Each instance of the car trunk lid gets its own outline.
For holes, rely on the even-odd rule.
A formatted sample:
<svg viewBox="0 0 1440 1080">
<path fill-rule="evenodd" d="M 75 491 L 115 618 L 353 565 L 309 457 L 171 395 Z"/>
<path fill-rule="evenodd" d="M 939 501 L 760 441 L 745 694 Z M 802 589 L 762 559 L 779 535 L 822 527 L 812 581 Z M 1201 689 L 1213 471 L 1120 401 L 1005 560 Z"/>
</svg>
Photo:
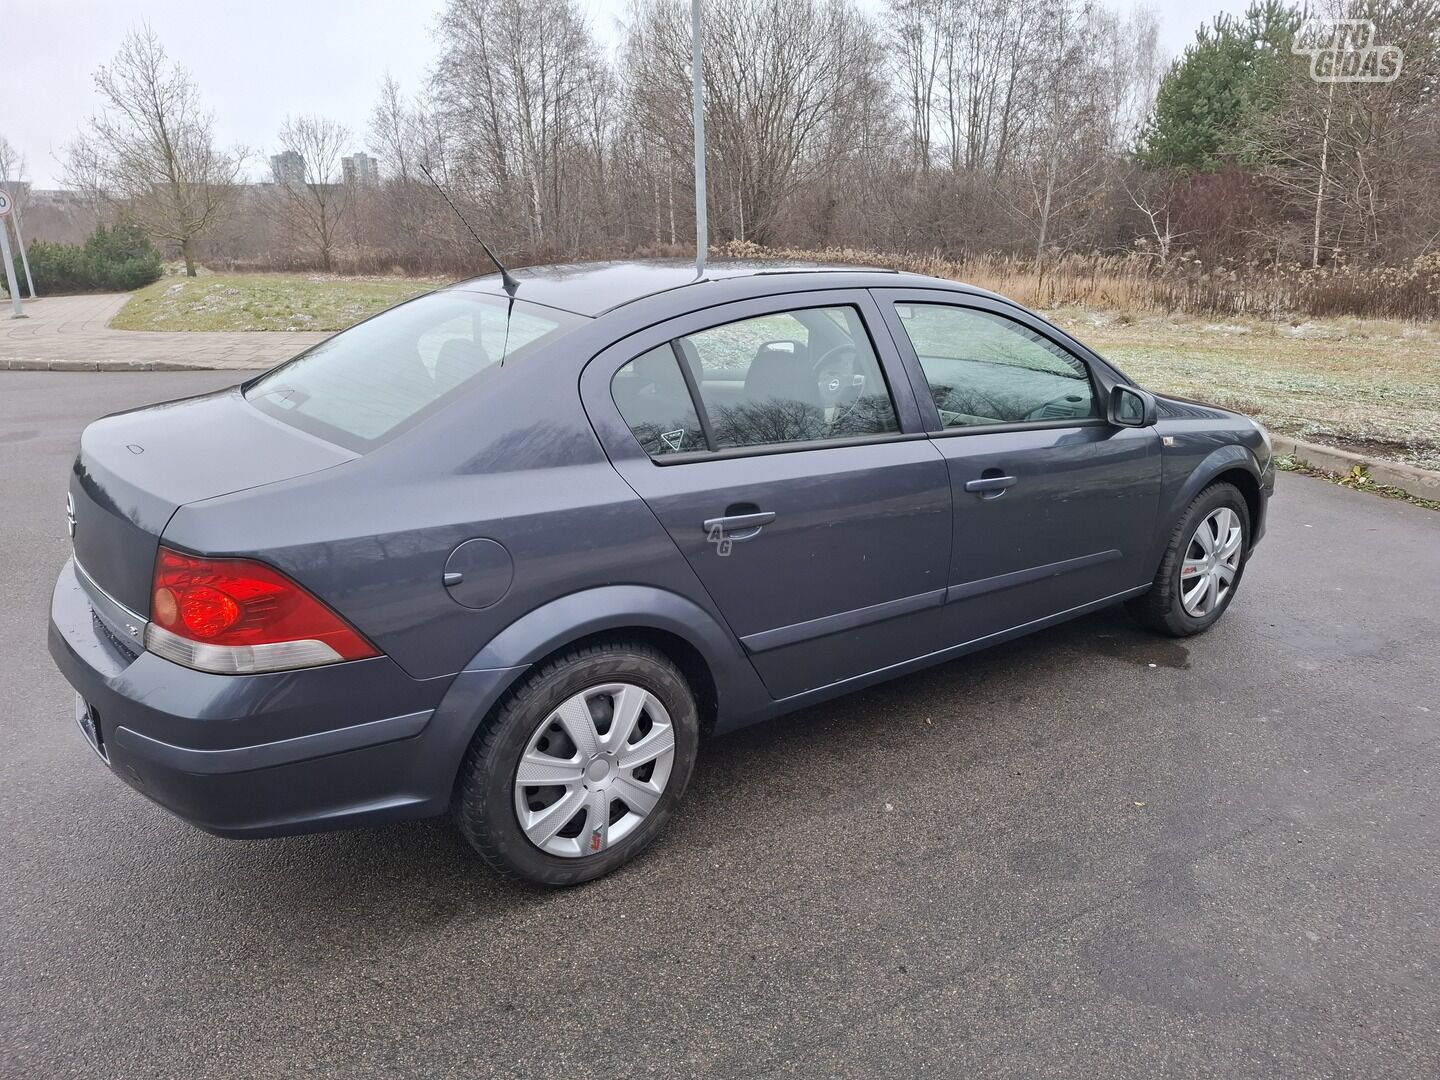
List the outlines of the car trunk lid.
<svg viewBox="0 0 1440 1080">
<path fill-rule="evenodd" d="M 142 617 L 149 611 L 149 593 L 157 547 L 165 528 L 178 506 L 319 471 L 352 460 L 356 454 L 270 418 L 248 404 L 237 388 L 101 418 L 85 430 L 71 478 L 67 511 L 76 558 L 93 584 Z"/>
</svg>

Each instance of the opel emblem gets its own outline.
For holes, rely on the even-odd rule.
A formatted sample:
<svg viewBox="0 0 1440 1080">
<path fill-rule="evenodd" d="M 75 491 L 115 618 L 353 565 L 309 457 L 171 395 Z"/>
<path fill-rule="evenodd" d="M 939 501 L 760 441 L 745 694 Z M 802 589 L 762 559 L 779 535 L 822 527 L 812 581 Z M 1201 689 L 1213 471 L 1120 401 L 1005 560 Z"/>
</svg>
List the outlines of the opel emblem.
<svg viewBox="0 0 1440 1080">
<path fill-rule="evenodd" d="M 77 522 L 73 494 L 67 493 L 66 500 L 66 520 L 69 537 L 73 540 L 76 533 L 76 526 Z"/>
</svg>

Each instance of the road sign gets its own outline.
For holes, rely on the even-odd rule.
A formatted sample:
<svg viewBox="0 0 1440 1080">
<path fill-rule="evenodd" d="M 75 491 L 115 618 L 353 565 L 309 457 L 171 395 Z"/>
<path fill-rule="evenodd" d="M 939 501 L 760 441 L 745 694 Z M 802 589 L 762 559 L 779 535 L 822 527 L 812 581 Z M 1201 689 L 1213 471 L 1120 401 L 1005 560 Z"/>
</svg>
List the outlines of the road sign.
<svg viewBox="0 0 1440 1080">
<path fill-rule="evenodd" d="M 21 212 L 17 203 L 10 217 L 10 221 L 15 231 L 16 244 L 18 248 L 30 297 L 33 300 L 36 296 L 35 288 L 24 240 L 21 231 Z"/>
<path fill-rule="evenodd" d="M 21 305 L 8 236 L 9 228 L 5 220 L 10 214 L 14 204 L 8 192 L 0 188 L 0 257 L 3 261 L 7 287 L 11 300 L 13 311 L 12 318 L 24 318 L 25 316 Z"/>
</svg>

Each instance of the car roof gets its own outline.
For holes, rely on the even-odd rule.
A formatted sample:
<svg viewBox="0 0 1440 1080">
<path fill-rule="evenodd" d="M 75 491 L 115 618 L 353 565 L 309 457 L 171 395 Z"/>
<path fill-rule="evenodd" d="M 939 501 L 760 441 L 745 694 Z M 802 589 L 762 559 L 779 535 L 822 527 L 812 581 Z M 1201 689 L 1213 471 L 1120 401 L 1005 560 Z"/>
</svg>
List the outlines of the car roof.
<svg viewBox="0 0 1440 1080">
<path fill-rule="evenodd" d="M 843 285 L 861 287 L 883 285 L 944 288 L 983 295 L 991 294 L 956 282 L 875 267 L 775 261 L 721 260 L 708 263 L 703 275 L 697 275 L 694 263 L 680 258 L 564 264 L 518 269 L 510 272 L 517 283 L 516 298 L 595 318 L 622 306 L 657 294 L 717 281 L 785 275 L 789 280 L 780 292 L 815 286 L 814 277 L 842 275 L 852 278 Z M 506 295 L 499 273 L 456 282 L 451 289 Z M 867 281 L 863 279 L 884 275 L 881 281 Z M 840 281 L 824 283 L 841 287 Z"/>
</svg>

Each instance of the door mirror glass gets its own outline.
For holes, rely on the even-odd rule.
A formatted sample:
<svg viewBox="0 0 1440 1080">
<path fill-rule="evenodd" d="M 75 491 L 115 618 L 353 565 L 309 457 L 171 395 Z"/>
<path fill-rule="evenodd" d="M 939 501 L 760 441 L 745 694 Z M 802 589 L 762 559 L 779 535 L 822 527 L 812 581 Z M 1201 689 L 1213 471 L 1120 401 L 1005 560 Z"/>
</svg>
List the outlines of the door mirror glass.
<svg viewBox="0 0 1440 1080">
<path fill-rule="evenodd" d="M 1118 426 L 1141 427 L 1153 425 L 1156 421 L 1156 412 L 1154 398 L 1147 392 L 1131 386 L 1117 385 L 1111 391 L 1109 415 L 1110 422 Z"/>
</svg>

